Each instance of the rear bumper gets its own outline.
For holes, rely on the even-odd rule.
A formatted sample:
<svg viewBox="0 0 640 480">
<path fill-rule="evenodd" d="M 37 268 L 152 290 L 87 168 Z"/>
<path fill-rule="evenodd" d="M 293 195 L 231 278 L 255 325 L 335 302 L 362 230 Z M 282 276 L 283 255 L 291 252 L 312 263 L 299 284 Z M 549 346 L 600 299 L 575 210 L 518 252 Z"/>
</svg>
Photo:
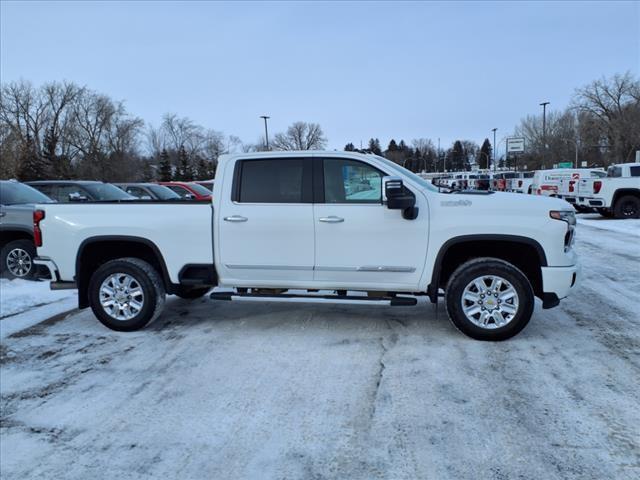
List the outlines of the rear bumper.
<svg viewBox="0 0 640 480">
<path fill-rule="evenodd" d="M 578 197 L 576 203 L 580 206 L 589 207 L 602 208 L 606 207 L 606 203 L 603 198 L 591 197 Z"/>
<path fill-rule="evenodd" d="M 36 257 L 33 259 L 34 264 L 45 267 L 48 271 L 51 279 L 50 286 L 51 290 L 72 289 L 76 288 L 75 282 L 64 282 L 60 280 L 60 276 L 58 268 L 54 261 L 47 257 Z"/>
<path fill-rule="evenodd" d="M 579 262 L 574 265 L 566 267 L 542 267 L 543 297 L 543 308 L 551 308 L 557 306 L 559 300 L 565 298 L 570 295 L 573 290 L 578 287 L 581 276 L 581 268 Z"/>
</svg>

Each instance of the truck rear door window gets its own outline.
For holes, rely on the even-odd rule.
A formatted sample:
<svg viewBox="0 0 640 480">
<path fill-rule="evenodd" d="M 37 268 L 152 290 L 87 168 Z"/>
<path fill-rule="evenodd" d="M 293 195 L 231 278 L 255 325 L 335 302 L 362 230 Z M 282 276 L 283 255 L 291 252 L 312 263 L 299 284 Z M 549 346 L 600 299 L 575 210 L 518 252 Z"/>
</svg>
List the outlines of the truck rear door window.
<svg viewBox="0 0 640 480">
<path fill-rule="evenodd" d="M 305 164 L 304 159 L 299 158 L 285 159 L 245 160 L 240 162 L 239 194 L 237 199 L 242 203 L 310 203 L 304 199 L 304 184 L 308 182 L 310 188 L 310 171 L 305 175 Z"/>
</svg>

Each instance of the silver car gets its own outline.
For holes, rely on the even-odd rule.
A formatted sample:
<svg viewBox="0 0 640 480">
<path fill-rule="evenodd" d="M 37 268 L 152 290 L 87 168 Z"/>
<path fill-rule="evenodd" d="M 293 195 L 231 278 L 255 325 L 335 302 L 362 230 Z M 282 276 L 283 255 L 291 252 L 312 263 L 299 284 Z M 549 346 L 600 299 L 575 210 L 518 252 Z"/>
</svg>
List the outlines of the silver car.
<svg viewBox="0 0 640 480">
<path fill-rule="evenodd" d="M 0 181 L 0 273 L 11 278 L 17 278 L 30 279 L 36 276 L 36 267 L 33 263 L 33 258 L 37 255 L 33 237 L 33 216 L 34 204 L 43 203 L 54 203 L 50 198 L 33 188 L 16 181 Z"/>
</svg>

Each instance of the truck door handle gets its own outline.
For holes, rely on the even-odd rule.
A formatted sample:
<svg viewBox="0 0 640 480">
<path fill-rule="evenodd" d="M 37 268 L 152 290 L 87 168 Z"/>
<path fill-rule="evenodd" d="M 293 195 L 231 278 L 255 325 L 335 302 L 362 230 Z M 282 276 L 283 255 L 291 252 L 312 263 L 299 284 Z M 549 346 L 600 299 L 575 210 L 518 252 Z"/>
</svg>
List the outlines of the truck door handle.
<svg viewBox="0 0 640 480">
<path fill-rule="evenodd" d="M 319 218 L 319 221 L 325 223 L 339 223 L 344 222 L 344 218 L 339 217 L 335 216 L 331 216 L 327 217 L 323 217 Z"/>
<path fill-rule="evenodd" d="M 245 217 L 237 215 L 233 215 L 233 216 L 224 217 L 224 220 L 230 222 L 246 222 L 248 219 Z"/>
</svg>

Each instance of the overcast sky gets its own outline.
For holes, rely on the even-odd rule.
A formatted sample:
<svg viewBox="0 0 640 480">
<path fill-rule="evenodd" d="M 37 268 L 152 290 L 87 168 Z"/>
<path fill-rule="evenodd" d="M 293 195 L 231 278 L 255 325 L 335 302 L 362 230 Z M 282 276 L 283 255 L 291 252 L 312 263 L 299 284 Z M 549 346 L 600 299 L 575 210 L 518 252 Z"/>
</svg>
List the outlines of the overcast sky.
<svg viewBox="0 0 640 480">
<path fill-rule="evenodd" d="M 321 124 L 329 140 L 329 147 L 340 149 L 349 141 L 357 145 L 377 136 L 385 146 L 390 139 L 441 138 L 443 147 L 458 138 L 480 142 L 497 126 L 499 139 L 511 131 L 522 116 L 540 112 L 539 102 L 551 101 L 551 108 L 565 108 L 575 88 L 605 75 L 628 71 L 638 75 L 640 68 L 640 2 L 590 2 L 404 3 L 394 2 L 258 3 L 86 2 L 1 2 L 1 81 L 25 79 L 37 85 L 50 80 L 70 80 L 124 101 L 129 111 L 156 125 L 164 112 L 176 112 L 205 126 L 241 137 L 244 142 L 256 142 L 264 130 L 260 114 L 270 114 L 270 132 L 280 131 L 297 119 Z"/>
</svg>

